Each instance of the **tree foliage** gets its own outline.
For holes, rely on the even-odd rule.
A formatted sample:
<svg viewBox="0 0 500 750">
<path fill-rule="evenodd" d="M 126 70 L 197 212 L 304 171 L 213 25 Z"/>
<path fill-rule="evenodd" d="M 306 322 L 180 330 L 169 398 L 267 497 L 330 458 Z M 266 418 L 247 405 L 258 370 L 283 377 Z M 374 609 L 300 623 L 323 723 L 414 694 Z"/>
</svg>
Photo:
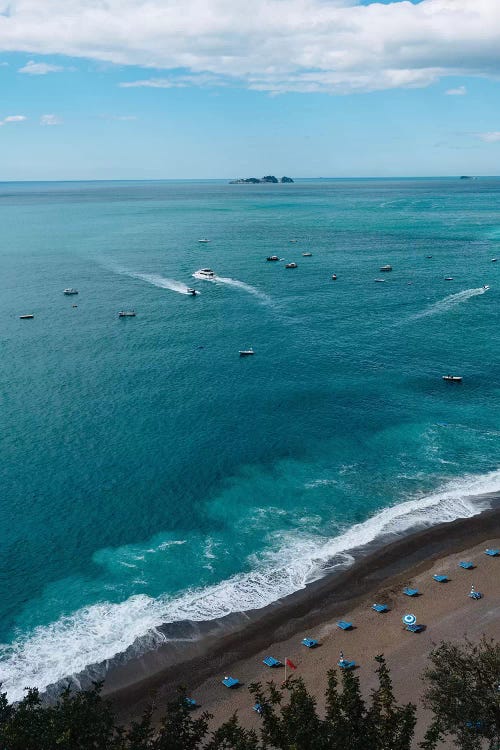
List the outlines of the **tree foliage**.
<svg viewBox="0 0 500 750">
<path fill-rule="evenodd" d="M 443 642 L 430 653 L 430 665 L 423 675 L 427 685 L 424 700 L 426 706 L 433 711 L 434 718 L 424 740 L 421 744 L 422 750 L 434 750 L 443 737 L 449 735 L 453 737 L 455 746 L 464 750 L 479 750 L 486 747 L 490 750 L 500 750 L 500 644 L 484 638 L 476 645 L 467 640 L 463 643 L 455 643 Z"/>
</svg>

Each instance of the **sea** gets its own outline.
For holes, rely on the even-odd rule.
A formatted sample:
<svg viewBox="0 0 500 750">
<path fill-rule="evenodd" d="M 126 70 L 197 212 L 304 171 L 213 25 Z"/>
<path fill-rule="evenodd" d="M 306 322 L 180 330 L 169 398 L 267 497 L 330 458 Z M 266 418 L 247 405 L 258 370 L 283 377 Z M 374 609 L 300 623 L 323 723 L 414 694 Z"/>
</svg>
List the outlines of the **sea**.
<svg viewBox="0 0 500 750">
<path fill-rule="evenodd" d="M 475 515 L 489 506 L 488 493 L 500 492 L 500 360 L 498 347 L 500 284 L 500 179 L 297 180 L 294 184 L 230 185 L 224 180 L 200 181 L 0 183 L 0 406 L 0 680 L 11 701 L 20 699 L 28 685 L 43 690 L 70 677 L 77 685 L 91 665 L 110 664 L 118 654 L 139 654 L 166 641 L 160 625 L 187 620 L 200 622 L 262 607 L 352 563 L 357 550 L 438 523 Z M 213 281 L 192 277 L 201 267 L 214 269 Z M 461 384 L 444 382 L 446 373 L 464 377 Z M 135 317 L 118 318 L 120 310 L 137 312 Z M 239 357 L 239 351 L 251 347 L 255 356 Z M 78 295 L 64 296 L 66 287 L 76 287 Z"/>
</svg>

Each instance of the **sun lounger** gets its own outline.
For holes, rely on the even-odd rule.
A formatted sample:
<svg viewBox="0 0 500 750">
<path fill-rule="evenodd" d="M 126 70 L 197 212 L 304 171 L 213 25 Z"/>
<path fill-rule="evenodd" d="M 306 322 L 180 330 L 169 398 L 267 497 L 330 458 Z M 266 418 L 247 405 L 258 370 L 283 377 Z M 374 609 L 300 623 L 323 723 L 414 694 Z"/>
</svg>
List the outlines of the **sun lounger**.
<svg viewBox="0 0 500 750">
<path fill-rule="evenodd" d="M 418 589 L 414 589 L 407 587 L 403 589 L 403 593 L 408 596 L 410 597 L 414 597 L 419 595 L 419 593 Z"/>
<path fill-rule="evenodd" d="M 384 604 L 373 604 L 371 608 L 375 611 L 379 613 L 385 613 L 389 611 L 389 608 Z"/>
<path fill-rule="evenodd" d="M 346 670 L 350 670 L 355 668 L 356 664 L 354 661 L 351 661 L 346 659 L 342 659 L 338 661 L 338 666 L 342 669 Z"/>
<path fill-rule="evenodd" d="M 461 561 L 458 566 L 466 570 L 470 570 L 474 568 L 475 567 L 473 563 L 469 561 Z"/>
<path fill-rule="evenodd" d="M 449 581 L 449 578 L 445 575 L 433 575 L 433 579 L 438 582 L 441 583 L 445 583 Z"/>
<path fill-rule="evenodd" d="M 225 687 L 229 688 L 233 688 L 239 685 L 240 684 L 238 679 L 228 676 L 222 680 L 222 683 Z"/>
<path fill-rule="evenodd" d="M 420 624 L 411 624 L 413 625 L 408 625 L 406 626 L 406 630 L 413 633 L 418 633 L 422 632 L 425 628 L 425 626 Z"/>
<path fill-rule="evenodd" d="M 485 552 L 485 554 L 489 556 L 494 557 L 500 556 L 500 551 L 497 549 L 486 549 Z"/>
<path fill-rule="evenodd" d="M 471 598 L 475 600 L 478 600 L 482 598 L 482 593 L 478 591 L 472 591 L 467 595 Z"/>
<path fill-rule="evenodd" d="M 342 621 L 337 622 L 337 625 L 340 629 L 345 630 L 350 630 L 353 628 L 353 624 L 350 622 L 340 620 Z"/>
<path fill-rule="evenodd" d="M 302 644 L 308 648 L 314 648 L 318 646 L 319 645 L 317 640 L 308 638 L 304 638 L 301 642 Z"/>
<path fill-rule="evenodd" d="M 198 704 L 195 699 L 189 697 L 185 697 L 185 702 L 188 707 L 188 708 L 193 709 L 198 707 Z"/>
<path fill-rule="evenodd" d="M 264 664 L 269 667 L 277 667 L 281 666 L 281 662 L 273 657 L 269 656 L 265 658 L 264 657 L 263 662 Z"/>
</svg>

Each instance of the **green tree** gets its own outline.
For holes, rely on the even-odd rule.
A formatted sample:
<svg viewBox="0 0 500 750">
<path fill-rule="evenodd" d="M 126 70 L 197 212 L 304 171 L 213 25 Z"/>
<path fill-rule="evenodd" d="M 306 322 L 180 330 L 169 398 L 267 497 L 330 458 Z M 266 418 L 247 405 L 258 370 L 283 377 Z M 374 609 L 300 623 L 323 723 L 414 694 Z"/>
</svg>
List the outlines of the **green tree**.
<svg viewBox="0 0 500 750">
<path fill-rule="evenodd" d="M 205 746 L 205 750 L 259 750 L 259 743 L 255 732 L 244 729 L 240 726 L 236 715 L 233 715 L 230 720 L 221 725 L 217 730 L 212 733 L 211 741 Z"/>
<path fill-rule="evenodd" d="M 410 750 L 416 721 L 415 715 L 416 707 L 410 703 L 404 706 L 398 706 L 395 701 L 389 669 L 383 656 L 379 655 L 374 658 L 377 663 L 378 687 L 372 692 L 371 703 L 367 718 L 367 732 L 369 736 L 369 746 L 375 750 Z"/>
<path fill-rule="evenodd" d="M 166 714 L 161 723 L 160 729 L 151 746 L 152 750 L 199 750 L 201 743 L 208 734 L 208 723 L 211 715 L 205 712 L 198 718 L 193 718 L 191 709 L 186 698 L 186 693 L 184 689 L 179 689 L 179 694 L 176 700 L 168 704 Z"/>
<path fill-rule="evenodd" d="M 463 643 L 443 642 L 430 653 L 430 665 L 424 673 L 424 679 L 427 685 L 423 703 L 434 712 L 434 718 L 424 740 L 420 745 L 423 750 L 434 750 L 442 738 L 448 736 L 453 737 L 456 747 L 462 750 L 476 750 L 487 747 L 491 750 L 500 750 L 500 644 L 484 638 L 476 645 L 467 640 Z"/>
</svg>

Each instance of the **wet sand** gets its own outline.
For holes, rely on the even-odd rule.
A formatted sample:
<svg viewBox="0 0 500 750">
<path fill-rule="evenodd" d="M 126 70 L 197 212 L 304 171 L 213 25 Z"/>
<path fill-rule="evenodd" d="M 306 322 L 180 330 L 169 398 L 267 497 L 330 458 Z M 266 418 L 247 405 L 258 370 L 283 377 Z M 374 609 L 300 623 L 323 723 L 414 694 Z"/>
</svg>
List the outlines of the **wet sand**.
<svg viewBox="0 0 500 750">
<path fill-rule="evenodd" d="M 484 634 L 500 639 L 500 558 L 490 558 L 483 553 L 486 547 L 500 547 L 500 510 L 496 509 L 471 518 L 427 529 L 391 543 L 362 557 L 349 570 L 327 576 L 284 600 L 264 609 L 225 619 L 202 628 L 187 623 L 177 631 L 178 640 L 111 670 L 104 687 L 123 721 L 136 717 L 153 697 L 159 713 L 180 683 L 208 711 L 214 715 L 214 724 L 221 723 L 237 710 L 242 724 L 258 727 L 258 716 L 251 710 L 252 702 L 246 686 L 252 682 L 273 679 L 280 683 L 285 675 L 282 668 L 271 670 L 261 663 L 267 654 L 284 661 L 287 656 L 294 662 L 322 709 L 327 669 L 338 661 L 340 649 L 358 664 L 363 691 L 374 687 L 373 656 L 384 653 L 391 668 L 397 700 L 417 702 L 421 691 L 420 675 L 433 645 L 444 639 L 479 638 Z M 407 612 L 414 613 L 426 629 L 422 634 L 412 634 L 404 631 L 400 618 Z M 220 680 L 228 673 L 243 682 L 238 690 L 226 690 Z M 317 638 L 322 646 L 309 651 L 299 643 L 304 636 Z M 421 591 L 421 596 L 412 600 L 402 594 L 402 588 L 410 583 Z M 392 611 L 378 615 L 370 609 L 373 602 L 386 603 Z M 474 601 L 467 596 L 472 583 L 485 595 L 481 601 Z M 351 620 L 355 628 L 344 633 L 335 625 L 338 619 Z M 463 559 L 472 560 L 478 566 L 472 571 L 461 570 L 457 563 Z M 434 573 L 446 573 L 452 580 L 441 585 L 431 578 Z M 420 720 L 419 734 L 424 722 Z"/>
</svg>

